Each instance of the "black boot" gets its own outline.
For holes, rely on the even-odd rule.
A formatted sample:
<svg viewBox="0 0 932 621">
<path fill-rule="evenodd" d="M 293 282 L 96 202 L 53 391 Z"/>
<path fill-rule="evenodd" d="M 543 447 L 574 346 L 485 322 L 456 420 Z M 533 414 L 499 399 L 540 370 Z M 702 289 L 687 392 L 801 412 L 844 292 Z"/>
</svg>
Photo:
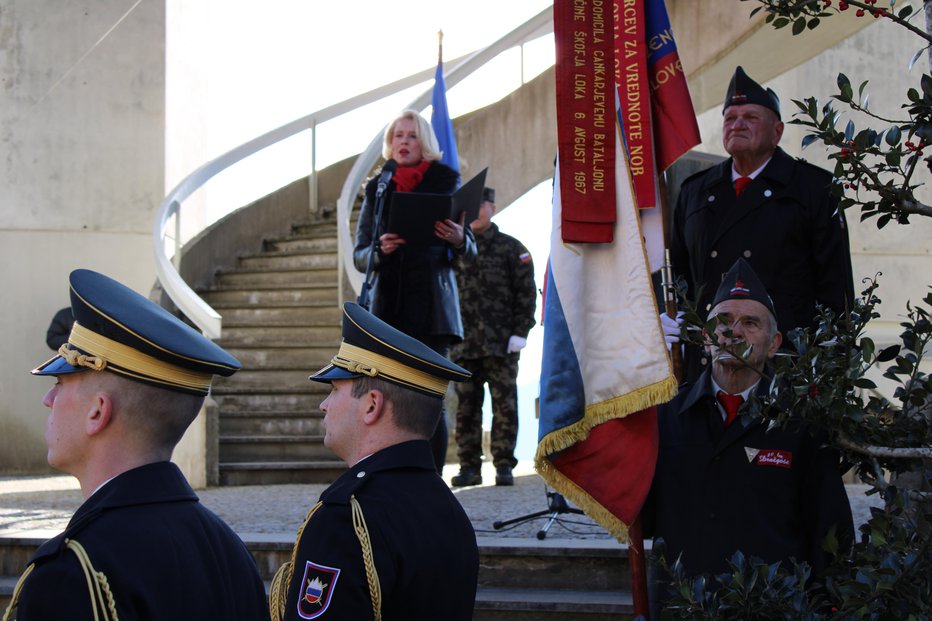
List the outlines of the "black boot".
<svg viewBox="0 0 932 621">
<path fill-rule="evenodd" d="M 478 485 L 482 485 L 482 478 L 481 474 L 478 470 L 469 468 L 461 468 L 458 474 L 453 476 L 451 480 L 451 485 L 454 487 L 461 487 Z"/>
<path fill-rule="evenodd" d="M 496 479 L 495 481 L 497 486 L 513 486 L 514 481 L 511 467 L 504 466 L 496 468 Z"/>
</svg>

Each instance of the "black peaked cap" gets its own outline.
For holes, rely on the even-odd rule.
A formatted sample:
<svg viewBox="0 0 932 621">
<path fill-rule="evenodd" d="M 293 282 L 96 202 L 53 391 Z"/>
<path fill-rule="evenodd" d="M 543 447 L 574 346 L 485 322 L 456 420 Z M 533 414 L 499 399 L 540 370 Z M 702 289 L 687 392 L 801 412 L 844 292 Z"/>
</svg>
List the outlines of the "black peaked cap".
<svg viewBox="0 0 932 621">
<path fill-rule="evenodd" d="M 91 370 L 107 370 L 135 380 L 180 392 L 206 396 L 213 375 L 230 376 L 241 368 L 239 361 L 200 333 L 155 303 L 115 280 L 97 272 L 79 268 L 70 274 L 70 297 L 75 323 L 68 341 L 59 351 L 58 355 L 32 371 L 36 375 L 61 375 Z"/>
<path fill-rule="evenodd" d="M 466 370 L 450 361 L 422 343 L 382 321 L 355 303 L 345 303 L 343 307 L 342 342 L 338 353 L 329 364 L 309 377 L 310 380 L 326 383 L 339 379 L 352 379 L 367 376 L 374 377 L 442 399 L 449 381 L 463 381 L 472 375 Z"/>
</svg>

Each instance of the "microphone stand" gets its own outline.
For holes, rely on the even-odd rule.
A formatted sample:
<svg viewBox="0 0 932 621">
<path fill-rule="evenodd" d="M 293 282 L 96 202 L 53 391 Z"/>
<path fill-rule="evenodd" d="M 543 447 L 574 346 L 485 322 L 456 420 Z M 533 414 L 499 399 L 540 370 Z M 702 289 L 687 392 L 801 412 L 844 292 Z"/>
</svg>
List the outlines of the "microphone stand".
<svg viewBox="0 0 932 621">
<path fill-rule="evenodd" d="M 370 244 L 370 250 L 364 280 L 357 302 L 363 309 L 369 310 L 373 276 L 374 260 L 380 246 L 379 234 L 382 216 L 384 209 L 385 191 L 392 174 L 397 166 L 386 164 L 376 190 L 376 196 L 372 227 L 372 236 Z M 389 160 L 393 165 L 395 160 Z"/>
</svg>

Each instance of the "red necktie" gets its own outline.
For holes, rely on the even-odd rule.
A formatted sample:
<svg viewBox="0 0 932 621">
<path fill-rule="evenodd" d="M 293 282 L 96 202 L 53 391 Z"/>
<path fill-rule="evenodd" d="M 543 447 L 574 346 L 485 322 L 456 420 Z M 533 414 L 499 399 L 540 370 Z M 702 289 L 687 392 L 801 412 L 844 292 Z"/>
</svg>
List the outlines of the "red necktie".
<svg viewBox="0 0 932 621">
<path fill-rule="evenodd" d="M 727 394 L 720 390 L 717 394 L 718 400 L 726 411 L 726 417 L 724 421 L 726 429 L 735 419 L 738 411 L 744 401 L 744 397 L 740 394 L 736 395 Z"/>
<path fill-rule="evenodd" d="M 734 182 L 734 187 L 736 196 L 740 196 L 744 189 L 752 180 L 752 178 L 745 176 L 737 178 Z"/>
</svg>

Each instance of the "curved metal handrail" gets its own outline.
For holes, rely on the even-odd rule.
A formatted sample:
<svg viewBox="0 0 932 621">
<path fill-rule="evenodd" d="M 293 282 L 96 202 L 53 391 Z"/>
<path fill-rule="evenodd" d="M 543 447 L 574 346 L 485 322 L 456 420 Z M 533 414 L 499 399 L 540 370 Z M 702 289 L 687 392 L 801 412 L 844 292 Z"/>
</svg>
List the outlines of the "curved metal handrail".
<svg viewBox="0 0 932 621">
<path fill-rule="evenodd" d="M 337 202 L 338 252 L 341 258 L 340 264 L 340 283 L 346 277 L 356 293 L 361 290 L 364 275 L 355 268 L 352 251 L 355 245 L 350 230 L 350 222 L 353 204 L 367 176 L 380 157 L 383 137 L 381 131 L 356 160 L 345 182 Z M 452 70 L 444 71 L 444 79 L 448 89 L 455 85 L 482 66 L 506 50 L 553 31 L 552 9 L 548 8 L 489 46 L 470 55 L 461 62 L 454 61 Z M 423 110 L 431 100 L 432 86 L 409 104 L 406 108 Z"/>
<path fill-rule="evenodd" d="M 165 237 L 170 219 L 179 215 L 181 203 L 219 173 L 240 161 L 272 145 L 304 131 L 313 130 L 321 123 L 332 119 L 431 79 L 436 69 L 432 67 L 304 116 L 247 142 L 206 163 L 187 176 L 166 195 L 157 211 L 153 228 L 153 246 L 157 278 L 163 289 L 174 303 L 208 338 L 215 339 L 221 337 L 222 317 L 192 290 L 181 277 L 166 252 Z M 551 12 L 548 8 L 498 41 L 480 51 L 447 62 L 453 69 L 445 73 L 446 82 L 450 88 L 489 60 L 506 50 L 553 31 Z M 350 189 L 355 187 L 357 192 L 363 180 L 376 161 L 380 148 L 381 132 L 356 161 L 344 186 L 338 201 L 339 218 L 338 233 L 340 253 L 345 255 L 342 249 L 353 246 L 349 236 L 349 209 L 355 196 Z M 429 101 L 431 90 L 414 101 L 409 107 L 423 109 Z M 351 268 L 350 281 L 358 292 L 362 277 Z M 175 256 L 178 257 L 180 240 L 175 236 Z"/>
</svg>

